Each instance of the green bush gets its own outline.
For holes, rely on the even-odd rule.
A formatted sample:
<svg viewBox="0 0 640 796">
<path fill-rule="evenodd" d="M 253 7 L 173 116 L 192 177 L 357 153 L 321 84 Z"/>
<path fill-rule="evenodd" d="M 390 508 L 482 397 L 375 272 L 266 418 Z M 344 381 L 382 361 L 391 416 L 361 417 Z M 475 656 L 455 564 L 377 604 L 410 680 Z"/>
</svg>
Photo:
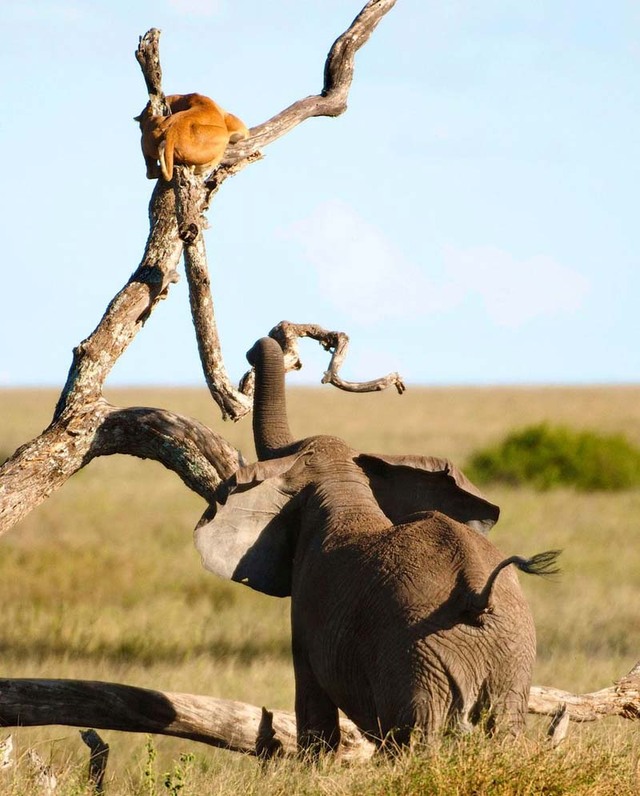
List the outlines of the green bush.
<svg viewBox="0 0 640 796">
<path fill-rule="evenodd" d="M 498 481 L 516 485 L 529 484 L 541 490 L 563 485 L 571 485 L 582 491 L 617 490 L 629 488 L 640 484 L 640 449 L 634 446 L 622 435 L 604 435 L 589 431 L 577 431 L 564 427 L 550 427 L 546 423 L 522 429 L 511 434 L 500 444 L 475 453 L 471 458 L 466 469 L 470 477 L 479 483 Z"/>
</svg>

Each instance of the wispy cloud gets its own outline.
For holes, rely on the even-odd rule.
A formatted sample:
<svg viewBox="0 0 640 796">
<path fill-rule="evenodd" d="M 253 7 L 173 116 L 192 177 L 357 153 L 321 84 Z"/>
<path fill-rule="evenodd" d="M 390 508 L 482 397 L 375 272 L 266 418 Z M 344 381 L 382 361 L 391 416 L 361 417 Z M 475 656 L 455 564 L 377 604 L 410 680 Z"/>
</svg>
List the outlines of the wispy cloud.
<svg viewBox="0 0 640 796">
<path fill-rule="evenodd" d="M 584 276 L 544 255 L 519 260 L 509 253 L 495 247 L 446 248 L 439 263 L 430 268 L 420 266 L 403 255 L 380 230 L 357 214 L 348 204 L 337 199 L 320 205 L 309 217 L 290 226 L 285 233 L 301 247 L 304 257 L 319 273 L 319 289 L 334 306 L 362 322 L 391 318 L 446 314 L 457 309 L 470 298 L 479 298 L 489 318 L 498 326 L 519 327 L 535 317 L 575 311 L 580 307 L 590 287 Z"/>
<path fill-rule="evenodd" d="M 285 233 L 301 246 L 304 256 L 318 271 L 321 290 L 334 306 L 351 314 L 357 321 L 375 320 L 407 314 L 412 315 L 435 309 L 443 303 L 451 305 L 452 297 L 447 297 L 444 290 L 431 283 L 420 269 L 401 254 L 377 228 L 362 218 L 347 204 L 337 199 L 318 206 L 311 216 L 292 225 Z"/>
<path fill-rule="evenodd" d="M 444 270 L 449 280 L 457 285 L 461 295 L 474 295 L 480 298 L 487 314 L 498 326 L 518 327 L 539 316 L 572 313 L 579 309 L 589 291 L 589 282 L 583 275 L 559 263 L 550 256 L 537 256 L 519 260 L 508 252 L 494 247 L 475 247 L 464 250 L 448 247 L 444 253 Z"/>
</svg>

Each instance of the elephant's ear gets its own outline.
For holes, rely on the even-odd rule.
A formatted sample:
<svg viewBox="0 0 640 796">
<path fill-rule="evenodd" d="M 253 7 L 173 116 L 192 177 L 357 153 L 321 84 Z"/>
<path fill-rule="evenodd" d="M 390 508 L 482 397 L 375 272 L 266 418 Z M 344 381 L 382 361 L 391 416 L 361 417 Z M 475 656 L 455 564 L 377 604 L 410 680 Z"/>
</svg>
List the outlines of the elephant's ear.
<svg viewBox="0 0 640 796">
<path fill-rule="evenodd" d="M 366 473 L 370 481 L 371 487 L 382 510 L 394 524 L 402 523 L 413 513 L 437 510 L 486 534 L 499 518 L 499 508 L 485 499 L 480 492 L 462 473 L 447 460 L 434 457 L 378 455 L 361 454 L 354 460 Z"/>
<path fill-rule="evenodd" d="M 286 490 L 285 474 L 300 456 L 294 455 L 257 463 L 239 469 L 226 484 L 226 494 L 221 501 L 209 507 L 194 532 L 195 545 L 201 556 L 204 567 L 219 576 L 242 583 L 269 595 L 285 597 L 291 594 L 291 576 L 294 547 L 292 511 L 286 507 L 294 495 Z"/>
</svg>

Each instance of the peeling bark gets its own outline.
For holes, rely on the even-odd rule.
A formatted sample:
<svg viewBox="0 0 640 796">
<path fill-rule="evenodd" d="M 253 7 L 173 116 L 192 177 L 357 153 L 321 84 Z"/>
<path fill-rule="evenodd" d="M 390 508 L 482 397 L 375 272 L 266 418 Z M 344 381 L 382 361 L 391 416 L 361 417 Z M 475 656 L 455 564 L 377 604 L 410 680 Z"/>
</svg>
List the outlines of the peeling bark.
<svg viewBox="0 0 640 796">
<path fill-rule="evenodd" d="M 82 406 L 76 415 L 71 414 L 68 422 L 54 422 L 40 436 L 18 449 L 0 469 L 0 533 L 5 531 L 65 483 L 68 478 L 96 457 L 117 454 L 128 454 L 144 459 L 154 459 L 175 472 L 189 488 L 211 503 L 217 485 L 232 474 L 242 463 L 242 455 L 220 435 L 193 419 L 160 409 L 146 407 L 118 408 L 100 399 Z"/>
</svg>

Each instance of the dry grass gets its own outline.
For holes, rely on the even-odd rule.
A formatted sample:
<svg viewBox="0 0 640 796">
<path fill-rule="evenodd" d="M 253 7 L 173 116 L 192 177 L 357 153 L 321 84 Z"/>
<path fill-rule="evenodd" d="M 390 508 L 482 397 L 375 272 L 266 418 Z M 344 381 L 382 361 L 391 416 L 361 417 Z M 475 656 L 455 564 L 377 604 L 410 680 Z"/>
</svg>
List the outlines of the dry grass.
<svg viewBox="0 0 640 796">
<path fill-rule="evenodd" d="M 167 690 L 206 693 L 290 710 L 294 703 L 289 650 L 288 604 L 215 579 L 202 570 L 190 533 L 205 505 L 174 476 L 153 463 L 120 457 L 93 462 L 0 541 L 0 648 L 3 676 L 60 677 L 113 680 Z M 613 722 L 597 727 L 574 727 L 560 753 L 547 752 L 535 722 L 518 748 L 474 739 L 444 746 L 437 754 L 423 752 L 357 769 L 339 770 L 329 762 L 311 771 L 291 761 L 262 774 L 253 761 L 170 739 L 157 739 L 157 780 L 143 773 L 149 757 L 145 738 L 105 732 L 111 747 L 110 794 L 169 793 L 186 767 L 184 794 L 272 793 L 333 794 L 493 793 L 636 793 L 637 731 L 632 725 Z M 534 681 L 574 690 L 599 689 L 627 671 L 640 655 L 637 597 L 640 590 L 639 490 L 610 494 L 579 494 L 566 490 L 543 493 L 504 487 L 488 490 L 503 512 L 492 538 L 505 552 L 531 553 L 552 547 L 562 547 L 562 576 L 553 582 L 522 579 L 538 625 L 539 655 Z M 341 435 L 363 450 L 438 454 L 462 464 L 474 449 L 497 440 L 512 428 L 543 421 L 624 434 L 640 445 L 640 387 L 568 389 L 413 389 L 401 398 L 392 394 L 351 396 L 329 389 L 291 391 L 290 420 L 296 436 L 325 432 Z M 223 425 L 203 390 L 114 391 L 108 396 L 114 403 L 158 405 L 198 417 L 213 426 L 251 457 L 250 424 Z M 9 451 L 47 426 L 57 396 L 53 391 L 1 391 L 0 452 Z M 32 744 L 65 773 L 64 793 L 81 793 L 87 754 L 75 729 L 43 728 L 16 732 L 19 755 Z M 17 775 L 0 773 L 0 792 L 12 795 L 30 793 L 23 765 Z M 180 763 L 182 752 L 195 752 L 195 761 Z"/>
</svg>

